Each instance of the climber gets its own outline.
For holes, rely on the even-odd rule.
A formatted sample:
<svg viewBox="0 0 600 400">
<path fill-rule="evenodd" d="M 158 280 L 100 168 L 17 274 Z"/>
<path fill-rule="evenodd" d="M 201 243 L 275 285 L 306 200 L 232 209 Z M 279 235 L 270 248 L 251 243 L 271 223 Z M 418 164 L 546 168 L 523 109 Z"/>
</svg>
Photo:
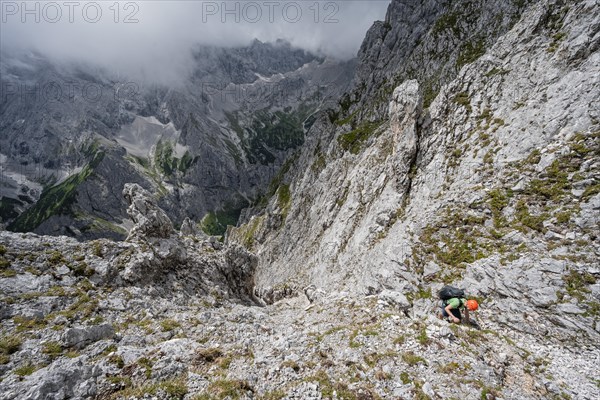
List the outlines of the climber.
<svg viewBox="0 0 600 400">
<path fill-rule="evenodd" d="M 471 323 L 469 313 L 469 311 L 474 311 L 478 309 L 478 305 L 477 301 L 472 299 L 468 300 L 464 298 L 459 298 L 455 297 L 444 301 L 441 307 L 441 312 L 439 315 L 439 319 L 445 319 L 450 318 L 450 321 L 457 324 L 462 322 L 461 308 L 465 310 L 465 323 L 469 324 Z"/>
</svg>

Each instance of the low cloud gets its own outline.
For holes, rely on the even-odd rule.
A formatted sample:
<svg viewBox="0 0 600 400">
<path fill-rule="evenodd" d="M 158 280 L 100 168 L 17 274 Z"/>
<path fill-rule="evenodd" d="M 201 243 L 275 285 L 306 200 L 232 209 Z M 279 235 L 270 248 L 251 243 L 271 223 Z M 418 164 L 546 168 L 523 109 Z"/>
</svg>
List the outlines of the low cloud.
<svg viewBox="0 0 600 400">
<path fill-rule="evenodd" d="M 1 21 L 0 42 L 3 51 L 33 49 L 59 61 L 77 61 L 90 63 L 137 78 L 145 78 L 166 84 L 187 75 L 191 66 L 191 49 L 199 44 L 229 47 L 249 44 L 255 38 L 267 42 L 285 38 L 295 46 L 337 59 L 348 59 L 355 56 L 367 30 L 375 20 L 383 19 L 390 0 L 331 1 L 96 1 L 0 1 Z"/>
</svg>

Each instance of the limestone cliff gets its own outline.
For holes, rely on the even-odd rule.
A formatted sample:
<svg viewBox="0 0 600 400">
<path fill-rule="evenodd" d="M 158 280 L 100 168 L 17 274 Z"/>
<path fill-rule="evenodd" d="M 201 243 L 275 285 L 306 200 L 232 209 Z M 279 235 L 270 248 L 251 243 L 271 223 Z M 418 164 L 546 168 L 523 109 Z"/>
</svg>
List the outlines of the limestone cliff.
<svg viewBox="0 0 600 400">
<path fill-rule="evenodd" d="M 260 256 L 257 277 L 258 293 L 278 298 L 312 285 L 322 290 L 343 289 L 371 294 L 391 289 L 412 295 L 415 314 L 434 306 L 435 300 L 430 297 L 444 283 L 454 283 L 485 299 L 485 306 L 498 311 L 495 323 L 554 337 L 587 337 L 593 341 L 599 338 L 597 267 L 600 244 L 597 233 L 600 203 L 598 175 L 599 159 L 599 78 L 600 11 L 594 1 L 480 2 L 453 2 L 452 8 L 440 8 L 442 3 L 393 1 L 384 25 L 375 24 L 362 47 L 355 80 L 360 88 L 391 86 L 390 76 L 403 77 L 386 101 L 387 116 L 381 116 L 377 99 L 367 90 L 349 106 L 342 101 L 338 109 L 322 114 L 309 133 L 310 139 L 286 174 L 279 179 L 279 188 L 264 211 L 230 234 L 231 240 L 246 244 Z M 459 62 L 449 53 L 423 53 L 419 50 L 448 42 L 439 35 L 452 35 L 456 48 L 467 48 L 472 38 L 464 32 L 467 25 L 486 43 L 466 62 Z M 413 62 L 416 71 L 427 71 L 433 62 L 444 73 L 439 93 L 431 100 L 427 74 L 395 74 Z M 518 5 L 521 14 L 507 18 L 506 10 Z M 409 41 L 387 39 L 391 33 L 398 38 L 415 37 L 412 48 Z M 434 17 L 420 18 L 427 6 Z M 506 21 L 498 26 L 483 21 Z M 396 61 L 384 65 L 380 62 L 391 58 Z M 472 10 L 477 14 L 467 15 L 460 11 Z"/>
</svg>

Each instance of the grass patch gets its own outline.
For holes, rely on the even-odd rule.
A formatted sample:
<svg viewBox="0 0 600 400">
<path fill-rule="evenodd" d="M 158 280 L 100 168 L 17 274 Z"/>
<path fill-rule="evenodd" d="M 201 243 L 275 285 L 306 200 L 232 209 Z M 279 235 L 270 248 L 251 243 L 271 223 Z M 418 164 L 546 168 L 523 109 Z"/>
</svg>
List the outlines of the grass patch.
<svg viewBox="0 0 600 400">
<path fill-rule="evenodd" d="M 348 151 L 353 154 L 358 154 L 361 150 L 364 144 L 368 139 L 372 137 L 381 124 L 382 123 L 376 122 L 368 122 L 364 123 L 357 128 L 345 134 L 343 134 L 338 137 L 338 141 L 341 147 L 346 151 Z"/>
<path fill-rule="evenodd" d="M 406 363 L 411 366 L 414 366 L 421 362 L 427 364 L 425 359 L 421 357 L 414 354 L 415 353 L 410 351 L 402 354 L 402 360 Z"/>
<path fill-rule="evenodd" d="M 180 377 L 156 383 L 154 383 L 136 387 L 128 387 L 115 393 L 111 397 L 111 399 L 136 397 L 137 398 L 145 397 L 146 395 L 155 396 L 160 392 L 164 392 L 169 400 L 182 400 L 188 392 L 188 389 L 185 377 Z M 124 386 L 131 386 L 131 381 L 127 378 L 115 377 L 117 382 L 118 380 L 126 385 Z"/>
<path fill-rule="evenodd" d="M 201 221 L 200 224 L 201 229 L 208 235 L 213 236 L 222 236 L 226 233 L 228 226 L 236 226 L 238 222 L 242 210 L 247 204 L 242 207 L 227 207 L 221 210 L 210 212 L 205 215 Z"/>
<path fill-rule="evenodd" d="M 32 374 L 40 368 L 40 367 L 29 362 L 13 370 L 14 374 L 22 377 L 27 376 Z"/>
<path fill-rule="evenodd" d="M 472 108 L 469 95 L 465 92 L 462 92 L 457 94 L 454 98 L 454 102 L 459 105 L 465 107 L 465 108 L 469 113 L 472 112 Z"/>
<path fill-rule="evenodd" d="M 71 206 L 76 199 L 77 192 L 77 188 L 93 174 L 95 168 L 100 164 L 104 156 L 104 152 L 98 150 L 94 155 L 92 161 L 83 168 L 81 172 L 71 176 L 63 182 L 57 185 L 48 188 L 43 191 L 39 199 L 35 204 L 20 215 L 8 226 L 8 230 L 19 232 L 27 232 L 32 231 L 36 228 L 43 222 L 54 215 L 65 214 L 69 214 Z"/>
<path fill-rule="evenodd" d="M 166 319 L 160 322 L 161 329 L 162 328 L 164 332 L 172 331 L 180 327 L 181 325 L 180 323 L 172 319 Z"/>
<path fill-rule="evenodd" d="M 0 364 L 7 364 L 10 360 L 10 356 L 18 351 L 21 347 L 22 343 L 22 339 L 18 336 L 3 336 L 0 340 Z"/>
<path fill-rule="evenodd" d="M 194 400 L 211 400 L 216 399 L 220 400 L 224 399 L 237 400 L 247 395 L 247 392 L 254 392 L 254 390 L 248 382 L 239 380 L 220 379 L 210 383 L 205 393 L 194 398 Z"/>
<path fill-rule="evenodd" d="M 47 355 L 52 359 L 58 358 L 58 357 L 62 355 L 62 347 L 59 342 L 53 341 L 49 341 L 51 342 L 47 342 L 43 343 L 42 348 L 42 353 L 46 354 Z"/>
<path fill-rule="evenodd" d="M 475 61 L 485 54 L 485 43 L 483 40 L 479 40 L 475 42 L 468 42 L 464 45 L 462 50 L 458 57 L 457 62 L 457 69 L 461 69 L 464 65 L 469 64 Z"/>
</svg>

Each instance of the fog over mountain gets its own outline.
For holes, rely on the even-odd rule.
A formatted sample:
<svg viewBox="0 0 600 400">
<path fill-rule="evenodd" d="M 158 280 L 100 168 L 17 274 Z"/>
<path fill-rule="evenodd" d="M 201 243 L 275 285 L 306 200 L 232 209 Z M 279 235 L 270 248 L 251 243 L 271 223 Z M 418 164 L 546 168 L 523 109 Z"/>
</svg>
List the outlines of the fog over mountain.
<svg viewBox="0 0 600 400">
<path fill-rule="evenodd" d="M 374 20 L 383 19 L 390 0 L 371 1 L 305 2 L 282 1 L 276 2 L 231 1 L 227 2 L 201 1 L 147 1 L 125 2 L 105 2 L 21 2 L 5 1 L 1 3 L 2 23 L 0 44 L 3 51 L 32 49 L 52 57 L 57 61 L 77 60 L 106 67 L 136 78 L 145 78 L 167 84 L 172 84 L 188 73 L 192 65 L 191 49 L 198 45 L 212 45 L 221 47 L 244 46 L 256 38 L 264 42 L 272 42 L 280 38 L 288 41 L 294 46 L 326 56 L 345 60 L 354 57 L 367 30 Z"/>
</svg>

